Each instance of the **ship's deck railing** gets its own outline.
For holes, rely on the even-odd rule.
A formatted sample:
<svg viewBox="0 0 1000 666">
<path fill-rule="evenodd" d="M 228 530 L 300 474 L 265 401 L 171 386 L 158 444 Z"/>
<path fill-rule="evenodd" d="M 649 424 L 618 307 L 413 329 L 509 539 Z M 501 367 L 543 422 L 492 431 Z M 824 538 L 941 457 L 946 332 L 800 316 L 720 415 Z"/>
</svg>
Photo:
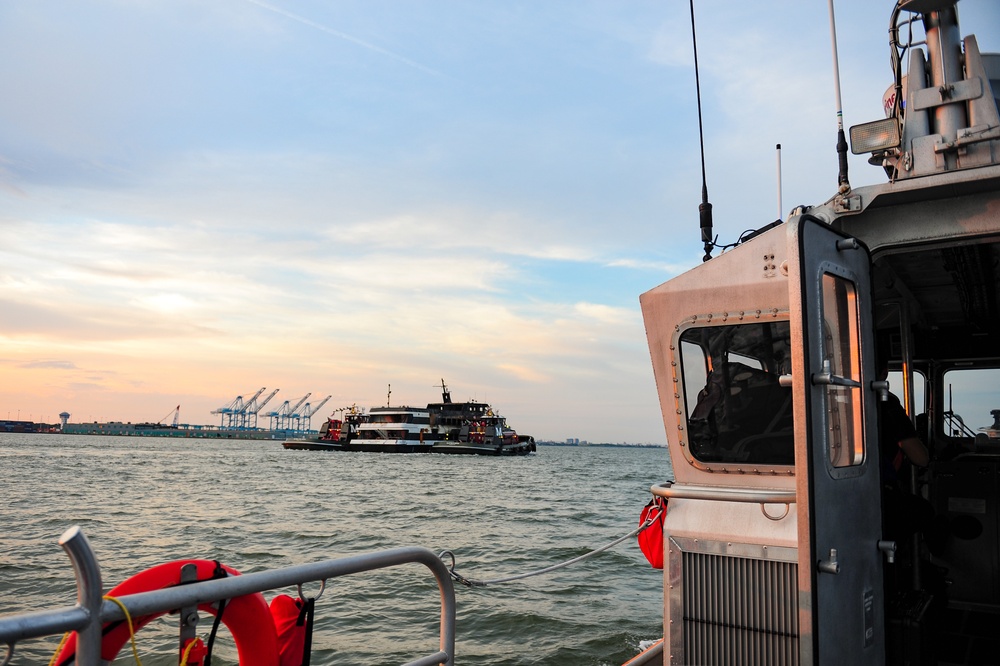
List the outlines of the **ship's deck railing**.
<svg viewBox="0 0 1000 666">
<path fill-rule="evenodd" d="M 454 665 L 456 605 L 453 583 L 445 564 L 429 549 L 418 547 L 405 547 L 375 553 L 211 580 L 118 597 L 134 618 L 291 586 L 411 563 L 419 563 L 428 567 L 436 577 L 441 597 L 440 651 L 410 662 L 404 666 Z M 7 646 L 6 658 L 0 664 L 6 666 L 12 659 L 16 643 L 21 640 L 56 635 L 69 631 L 78 631 L 76 662 L 78 666 L 97 666 L 101 663 L 102 624 L 125 620 L 125 614 L 119 606 L 103 597 L 100 569 L 86 537 L 75 525 L 63 534 L 59 542 L 70 558 L 76 574 L 78 602 L 72 607 L 0 617 L 0 643 Z"/>
<path fill-rule="evenodd" d="M 678 498 L 751 503 L 768 504 L 789 504 L 797 502 L 795 489 L 743 488 L 692 485 L 688 484 L 680 485 L 669 482 L 652 485 L 650 490 L 653 495 L 669 499 Z"/>
</svg>

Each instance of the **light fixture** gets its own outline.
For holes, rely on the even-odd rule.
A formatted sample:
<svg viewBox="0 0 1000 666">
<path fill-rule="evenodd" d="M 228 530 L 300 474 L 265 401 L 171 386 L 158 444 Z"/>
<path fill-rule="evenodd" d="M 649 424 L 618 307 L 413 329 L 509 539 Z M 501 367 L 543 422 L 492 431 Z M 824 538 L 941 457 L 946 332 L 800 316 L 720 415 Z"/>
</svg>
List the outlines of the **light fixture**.
<svg viewBox="0 0 1000 666">
<path fill-rule="evenodd" d="M 900 129 L 899 124 L 895 117 L 885 119 L 854 126 L 850 128 L 851 149 L 853 154 L 858 155 L 868 153 L 882 152 L 900 145 Z"/>
</svg>

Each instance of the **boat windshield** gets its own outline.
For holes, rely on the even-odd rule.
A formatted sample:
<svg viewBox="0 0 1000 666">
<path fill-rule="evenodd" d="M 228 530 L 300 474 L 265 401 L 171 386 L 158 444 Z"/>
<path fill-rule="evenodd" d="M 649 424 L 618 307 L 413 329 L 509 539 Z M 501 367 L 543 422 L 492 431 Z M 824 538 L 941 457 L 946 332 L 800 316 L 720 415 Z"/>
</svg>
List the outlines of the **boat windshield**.
<svg viewBox="0 0 1000 666">
<path fill-rule="evenodd" d="M 682 379 L 687 422 L 688 450 L 700 462 L 740 463 L 794 465 L 791 388 L 779 385 L 778 375 L 790 373 L 790 327 L 787 319 L 763 323 L 743 323 L 731 325 L 695 327 L 685 330 L 680 337 Z"/>
</svg>

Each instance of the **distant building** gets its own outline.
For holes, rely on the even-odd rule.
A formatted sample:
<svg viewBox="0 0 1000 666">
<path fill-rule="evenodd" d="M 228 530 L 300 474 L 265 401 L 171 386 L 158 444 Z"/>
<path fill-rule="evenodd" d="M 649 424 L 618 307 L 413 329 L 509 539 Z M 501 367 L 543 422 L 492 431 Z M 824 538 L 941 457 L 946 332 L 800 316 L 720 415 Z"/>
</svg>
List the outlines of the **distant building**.
<svg viewBox="0 0 1000 666">
<path fill-rule="evenodd" d="M 60 429 L 63 430 L 65 429 L 69 419 L 71 417 L 71 413 L 65 412 L 59 413 L 60 423 Z"/>
<path fill-rule="evenodd" d="M 31 421 L 9 420 L 0 420 L 0 432 L 15 433 L 31 433 L 38 432 L 38 430 L 35 423 Z"/>
</svg>

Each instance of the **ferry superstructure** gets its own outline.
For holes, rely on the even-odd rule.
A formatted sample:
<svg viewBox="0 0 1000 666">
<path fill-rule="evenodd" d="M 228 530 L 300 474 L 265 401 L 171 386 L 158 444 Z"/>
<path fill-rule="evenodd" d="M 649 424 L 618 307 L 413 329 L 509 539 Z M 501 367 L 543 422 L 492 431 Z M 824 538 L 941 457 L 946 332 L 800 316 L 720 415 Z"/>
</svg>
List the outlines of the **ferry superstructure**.
<svg viewBox="0 0 1000 666">
<path fill-rule="evenodd" d="M 342 450 L 349 451 L 403 453 L 427 453 L 438 440 L 437 434 L 432 432 L 429 409 L 403 406 L 397 407 L 374 407 L 369 410 L 367 421 L 358 425 L 356 435 L 342 445 Z"/>
</svg>

